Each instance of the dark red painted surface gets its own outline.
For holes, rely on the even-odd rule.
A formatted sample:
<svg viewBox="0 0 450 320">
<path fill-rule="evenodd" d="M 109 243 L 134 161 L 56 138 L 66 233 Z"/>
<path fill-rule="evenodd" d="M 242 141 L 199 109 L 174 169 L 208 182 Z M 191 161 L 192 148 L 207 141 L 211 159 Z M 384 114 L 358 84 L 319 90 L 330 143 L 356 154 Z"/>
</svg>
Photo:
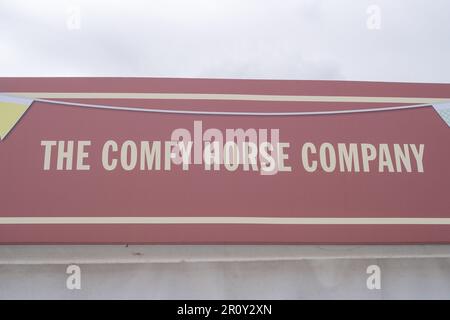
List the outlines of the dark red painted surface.
<svg viewBox="0 0 450 320">
<path fill-rule="evenodd" d="M 134 216 L 307 217 L 450 217 L 450 129 L 432 108 L 358 114 L 291 117 L 230 117 L 152 114 L 74 108 L 35 102 L 6 139 L 0 142 L 0 217 L 25 216 L 66 217 L 81 216 Z M 450 225 L 167 225 L 0 225 L 0 243 L 450 243 Z M 102 143 L 111 139 L 120 143 L 126 140 L 169 140 L 171 132 L 178 127 L 192 130 L 194 120 L 202 120 L 204 129 L 211 128 L 280 128 L 280 141 L 291 143 L 289 164 L 294 168 L 292 172 L 266 176 L 253 172 L 205 171 L 202 165 L 191 165 L 189 172 L 175 166 L 171 171 L 105 171 L 100 163 Z M 450 85 L 319 81 L 215 80 L 182 79 L 70 78 L 57 79 L 23 78 L 0 78 L 0 92 L 138 92 L 263 94 L 450 98 Z M 378 173 L 375 167 L 371 173 L 306 172 L 301 165 L 301 147 L 305 142 L 322 143 L 400 143 L 425 144 L 424 173 Z M 85 100 L 84 103 L 174 109 L 224 111 L 305 111 L 355 109 L 391 106 L 395 104 L 226 101 L 140 100 Z M 42 140 L 92 140 L 88 162 L 92 168 L 88 171 L 44 171 Z"/>
</svg>

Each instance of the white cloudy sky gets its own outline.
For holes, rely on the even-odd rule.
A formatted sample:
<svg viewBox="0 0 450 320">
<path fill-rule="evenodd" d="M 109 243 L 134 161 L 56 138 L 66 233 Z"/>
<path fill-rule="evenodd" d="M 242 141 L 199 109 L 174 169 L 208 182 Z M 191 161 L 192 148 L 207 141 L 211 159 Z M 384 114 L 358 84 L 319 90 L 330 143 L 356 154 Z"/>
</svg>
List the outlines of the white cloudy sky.
<svg viewBox="0 0 450 320">
<path fill-rule="evenodd" d="M 175 77 L 243 78 L 310 79 L 374 80 L 387 81 L 450 82 L 450 0 L 200 0 L 95 1 L 27 0 L 0 0 L 0 76 L 152 76 Z M 381 11 L 381 28 L 373 30 L 367 27 L 368 16 L 367 10 L 370 5 L 377 5 Z"/>
</svg>

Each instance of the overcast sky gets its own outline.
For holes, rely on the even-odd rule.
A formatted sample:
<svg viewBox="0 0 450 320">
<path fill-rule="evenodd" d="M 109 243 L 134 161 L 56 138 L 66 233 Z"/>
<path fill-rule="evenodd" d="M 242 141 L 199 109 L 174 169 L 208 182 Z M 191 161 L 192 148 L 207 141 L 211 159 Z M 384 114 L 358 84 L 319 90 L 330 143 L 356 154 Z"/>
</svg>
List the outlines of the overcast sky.
<svg viewBox="0 0 450 320">
<path fill-rule="evenodd" d="M 172 0 L 122 1 L 0 0 L 0 76 L 135 76 L 180 77 L 362 80 L 425 82 L 450 82 L 450 0 L 239 0 Z"/>
</svg>

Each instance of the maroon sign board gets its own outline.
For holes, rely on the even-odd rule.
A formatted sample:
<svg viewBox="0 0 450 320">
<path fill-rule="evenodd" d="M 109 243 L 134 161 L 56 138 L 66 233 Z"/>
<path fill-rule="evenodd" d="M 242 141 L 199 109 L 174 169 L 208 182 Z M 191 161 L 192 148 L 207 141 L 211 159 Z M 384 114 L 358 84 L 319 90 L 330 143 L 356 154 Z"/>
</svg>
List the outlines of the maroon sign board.
<svg viewBox="0 0 450 320">
<path fill-rule="evenodd" d="M 81 243 L 197 243 L 201 244 L 282 243 L 372 244 L 399 243 L 450 243 L 450 85 L 334 81 L 235 80 L 130 78 L 0 78 L 0 243 Z"/>
</svg>

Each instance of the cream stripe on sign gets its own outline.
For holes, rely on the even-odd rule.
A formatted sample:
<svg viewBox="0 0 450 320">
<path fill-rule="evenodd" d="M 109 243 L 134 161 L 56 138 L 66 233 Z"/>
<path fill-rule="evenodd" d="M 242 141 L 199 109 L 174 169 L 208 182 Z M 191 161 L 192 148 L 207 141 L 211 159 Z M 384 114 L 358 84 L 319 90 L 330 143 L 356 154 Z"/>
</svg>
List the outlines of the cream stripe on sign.
<svg viewBox="0 0 450 320">
<path fill-rule="evenodd" d="M 407 97 L 375 97 L 353 96 L 314 96 L 292 95 L 261 95 L 239 94 L 212 94 L 190 93 L 84 93 L 80 92 L 74 93 L 36 92 L 9 92 L 0 94 L 38 99 L 139 99 L 172 100 L 226 100 L 249 101 L 268 101 L 291 102 L 344 102 L 367 103 L 436 103 L 448 101 L 450 98 L 429 98 Z"/>
<path fill-rule="evenodd" d="M 268 225 L 450 225 L 450 218 L 328 218 L 324 217 L 318 218 L 292 218 L 282 217 L 278 218 L 272 217 L 0 217 L 0 225 L 46 224 L 245 224 Z"/>
</svg>

